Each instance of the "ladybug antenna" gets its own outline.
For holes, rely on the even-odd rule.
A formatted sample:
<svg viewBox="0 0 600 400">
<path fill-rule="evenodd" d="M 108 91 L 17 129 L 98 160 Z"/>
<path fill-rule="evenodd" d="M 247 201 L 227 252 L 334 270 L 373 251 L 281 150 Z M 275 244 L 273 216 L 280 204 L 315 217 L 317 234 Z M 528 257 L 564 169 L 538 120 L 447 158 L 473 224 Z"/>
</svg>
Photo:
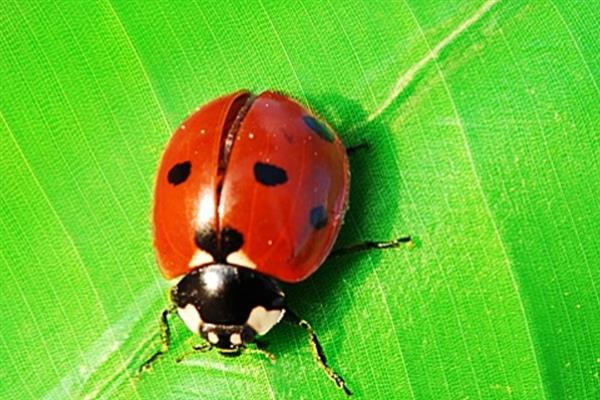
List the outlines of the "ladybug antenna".
<svg viewBox="0 0 600 400">
<path fill-rule="evenodd" d="M 352 396 L 352 393 L 346 384 L 344 379 L 340 375 L 327 365 L 327 360 L 322 347 L 313 328 L 306 320 L 302 319 L 290 309 L 286 309 L 284 320 L 292 324 L 299 326 L 305 330 L 308 336 L 309 343 L 315 360 L 319 366 L 323 369 L 326 374 L 336 385 L 340 389 L 348 396 Z"/>
</svg>

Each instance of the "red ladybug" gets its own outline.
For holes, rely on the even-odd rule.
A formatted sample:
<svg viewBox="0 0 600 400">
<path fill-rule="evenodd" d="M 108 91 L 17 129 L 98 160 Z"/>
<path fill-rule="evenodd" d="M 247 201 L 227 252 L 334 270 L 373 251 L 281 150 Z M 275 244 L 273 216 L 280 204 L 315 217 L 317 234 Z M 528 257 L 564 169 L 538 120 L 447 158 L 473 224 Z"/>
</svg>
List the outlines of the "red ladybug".
<svg viewBox="0 0 600 400">
<path fill-rule="evenodd" d="M 330 127 L 297 102 L 281 94 L 268 91 L 255 96 L 245 90 L 218 98 L 205 105 L 187 119 L 176 131 L 164 152 L 157 177 L 153 207 L 154 243 L 162 274 L 168 279 L 181 278 L 171 291 L 173 307 L 163 312 L 163 347 L 142 368 L 165 352 L 169 343 L 168 315 L 176 311 L 188 328 L 222 352 L 237 353 L 258 335 L 264 335 L 284 317 L 307 329 L 315 355 L 331 379 L 349 394 L 342 378 L 326 366 L 324 357 L 311 327 L 287 308 L 285 297 L 277 282 L 299 282 L 310 276 L 323 262 L 330 252 L 339 232 L 347 205 L 350 179 L 348 158 L 343 144 Z"/>
</svg>

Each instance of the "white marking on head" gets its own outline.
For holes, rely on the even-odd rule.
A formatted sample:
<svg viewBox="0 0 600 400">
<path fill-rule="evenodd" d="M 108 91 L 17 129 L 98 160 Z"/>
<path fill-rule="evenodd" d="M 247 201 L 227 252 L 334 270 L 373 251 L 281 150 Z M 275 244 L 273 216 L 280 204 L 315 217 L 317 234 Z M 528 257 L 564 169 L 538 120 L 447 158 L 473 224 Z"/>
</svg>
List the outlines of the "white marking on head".
<svg viewBox="0 0 600 400">
<path fill-rule="evenodd" d="M 207 335 L 208 341 L 213 344 L 217 344 L 219 341 L 218 335 L 214 332 L 210 331 Z"/>
<path fill-rule="evenodd" d="M 279 309 L 271 310 L 267 310 L 262 306 L 257 306 L 252 310 L 246 323 L 249 326 L 260 335 L 264 335 L 276 324 L 280 321 L 284 314 L 284 310 Z"/>
<path fill-rule="evenodd" d="M 230 337 L 230 342 L 233 346 L 234 345 L 238 346 L 242 344 L 242 339 L 240 334 L 238 333 L 232 333 Z"/>
<path fill-rule="evenodd" d="M 202 320 L 198 311 L 194 305 L 190 303 L 183 308 L 177 308 L 177 312 L 180 317 L 188 328 L 194 333 L 199 334 L 201 325 L 203 321 Z"/>
<path fill-rule="evenodd" d="M 231 264 L 236 265 L 242 266 L 251 269 L 257 269 L 256 264 L 242 251 L 240 250 L 232 253 L 227 256 L 227 262 Z"/>
<path fill-rule="evenodd" d="M 214 261 L 213 257 L 208 253 L 205 251 L 198 249 L 197 249 L 194 255 L 189 262 L 188 265 L 190 268 L 194 268 L 199 266 L 205 264 L 213 263 Z"/>
</svg>

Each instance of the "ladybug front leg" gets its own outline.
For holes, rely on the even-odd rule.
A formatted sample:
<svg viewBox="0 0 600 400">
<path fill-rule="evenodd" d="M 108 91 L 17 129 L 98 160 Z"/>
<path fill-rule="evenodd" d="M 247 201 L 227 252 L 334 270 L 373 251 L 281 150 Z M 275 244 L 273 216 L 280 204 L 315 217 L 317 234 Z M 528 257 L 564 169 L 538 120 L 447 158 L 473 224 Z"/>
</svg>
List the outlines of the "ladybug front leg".
<svg viewBox="0 0 600 400">
<path fill-rule="evenodd" d="M 211 343 L 204 343 L 200 345 L 196 345 L 192 346 L 192 350 L 186 352 L 175 360 L 177 361 L 175 362 L 179 363 L 183 361 L 185 357 L 196 352 L 206 353 L 206 352 L 210 351 L 213 347 Z"/>
<path fill-rule="evenodd" d="M 265 357 L 273 364 L 276 362 L 276 358 L 274 354 L 268 351 L 261 347 L 258 341 L 255 341 L 254 343 L 256 347 L 254 348 L 247 347 L 243 347 L 243 351 L 247 353 L 254 354 L 258 354 Z"/>
<path fill-rule="evenodd" d="M 348 246 L 335 249 L 330 253 L 330 256 L 333 257 L 355 253 L 373 249 L 381 250 L 386 249 L 399 248 L 403 243 L 410 247 L 414 246 L 414 242 L 412 240 L 410 236 L 405 236 L 394 240 L 388 241 L 367 241 Z"/>
<path fill-rule="evenodd" d="M 331 380 L 335 383 L 338 388 L 342 389 L 347 396 L 353 395 L 352 393 L 346 384 L 343 378 L 330 367 L 327 364 L 326 356 L 314 330 L 308 322 L 298 317 L 293 311 L 286 309 L 284 320 L 295 325 L 302 327 L 307 333 L 312 352 L 315 360 Z"/>
<path fill-rule="evenodd" d="M 169 316 L 176 313 L 176 305 L 171 305 L 170 307 L 164 310 L 161 314 L 160 323 L 159 321 L 160 326 L 161 348 L 155 353 L 145 362 L 139 367 L 137 374 L 138 377 L 142 373 L 150 369 L 153 363 L 161 356 L 167 353 L 171 341 L 169 321 Z"/>
</svg>

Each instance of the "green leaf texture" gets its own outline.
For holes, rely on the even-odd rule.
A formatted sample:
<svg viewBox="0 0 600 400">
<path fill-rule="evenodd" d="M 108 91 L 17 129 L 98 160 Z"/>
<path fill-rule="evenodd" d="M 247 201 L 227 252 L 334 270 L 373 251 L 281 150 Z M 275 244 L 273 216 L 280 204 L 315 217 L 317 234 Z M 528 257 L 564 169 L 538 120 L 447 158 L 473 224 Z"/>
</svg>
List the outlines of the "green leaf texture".
<svg viewBox="0 0 600 400">
<path fill-rule="evenodd" d="M 597 0 L 504 0 L 298 1 L 182 2 L 71 1 L 39 2 L 3 0 L 0 6 L 0 306 L 0 399 L 326 399 L 344 398 L 313 361 L 303 332 L 291 326 L 279 325 L 267 337 L 276 365 L 253 353 L 230 359 L 215 353 L 194 354 L 178 365 L 174 360 L 198 342 L 177 319 L 174 323 L 174 346 L 142 379 L 133 379 L 137 367 L 159 347 L 158 320 L 169 284 L 159 275 L 150 238 L 150 212 L 154 176 L 161 152 L 175 126 L 201 103 L 238 88 L 283 90 L 311 107 L 333 125 L 347 145 L 367 140 L 371 149 L 353 155 L 350 209 L 338 245 L 411 234 L 416 247 L 351 255 L 330 260 L 306 282 L 286 288 L 291 304 L 318 332 L 332 367 L 342 372 L 357 399 L 600 399 L 600 5 Z"/>
</svg>

